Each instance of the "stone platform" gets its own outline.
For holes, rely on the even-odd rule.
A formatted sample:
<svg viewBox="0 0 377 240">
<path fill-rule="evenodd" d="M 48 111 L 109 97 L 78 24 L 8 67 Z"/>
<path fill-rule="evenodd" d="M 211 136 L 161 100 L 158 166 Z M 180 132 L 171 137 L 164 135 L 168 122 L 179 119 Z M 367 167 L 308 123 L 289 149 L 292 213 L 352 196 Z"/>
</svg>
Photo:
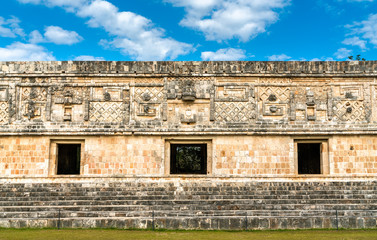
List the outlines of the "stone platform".
<svg viewBox="0 0 377 240">
<path fill-rule="evenodd" d="M 136 179 L 129 181 L 120 180 L 102 181 L 97 180 L 63 181 L 57 179 L 53 182 L 13 183 L 3 183 L 0 195 L 0 227 L 12 227 L 16 228 L 33 227 L 93 228 L 146 228 L 181 229 L 273 229 L 340 228 L 375 228 L 377 217 L 377 180 L 312 182 L 308 181 L 230 181 L 216 180 L 210 181 L 182 180 L 176 181 Z"/>
</svg>

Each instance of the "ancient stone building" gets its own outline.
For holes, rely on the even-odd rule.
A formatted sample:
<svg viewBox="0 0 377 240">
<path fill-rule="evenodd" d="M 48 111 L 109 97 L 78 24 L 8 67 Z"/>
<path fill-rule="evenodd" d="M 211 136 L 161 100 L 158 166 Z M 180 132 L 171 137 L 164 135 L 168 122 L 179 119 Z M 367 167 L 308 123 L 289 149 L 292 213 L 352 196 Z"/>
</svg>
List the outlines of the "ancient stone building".
<svg viewBox="0 0 377 240">
<path fill-rule="evenodd" d="M 377 205 L 377 61 L 353 62 L 0 62 L 0 227 L 77 227 L 200 228 L 204 229 L 287 228 L 376 227 Z"/>
</svg>

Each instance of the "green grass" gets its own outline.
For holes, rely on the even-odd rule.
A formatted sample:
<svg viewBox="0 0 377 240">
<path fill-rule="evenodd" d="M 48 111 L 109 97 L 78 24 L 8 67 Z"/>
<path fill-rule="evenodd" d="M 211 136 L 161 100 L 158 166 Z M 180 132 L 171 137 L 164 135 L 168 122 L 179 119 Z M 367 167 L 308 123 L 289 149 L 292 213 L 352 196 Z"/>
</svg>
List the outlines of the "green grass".
<svg viewBox="0 0 377 240">
<path fill-rule="evenodd" d="M 264 231 L 156 231 L 130 230 L 100 229 L 65 229 L 61 230 L 53 229 L 0 229 L 0 240 L 78 240 L 82 239 L 97 240 L 105 240 L 126 239 L 139 240 L 137 239 L 170 240 L 176 239 L 183 240 L 244 240 L 248 239 L 277 240 L 293 240 L 300 239 L 309 240 L 313 239 L 318 240 L 332 240 L 336 239 L 347 240 L 355 239 L 360 240 L 370 240 L 377 239 L 377 230 L 308 230 Z"/>
</svg>

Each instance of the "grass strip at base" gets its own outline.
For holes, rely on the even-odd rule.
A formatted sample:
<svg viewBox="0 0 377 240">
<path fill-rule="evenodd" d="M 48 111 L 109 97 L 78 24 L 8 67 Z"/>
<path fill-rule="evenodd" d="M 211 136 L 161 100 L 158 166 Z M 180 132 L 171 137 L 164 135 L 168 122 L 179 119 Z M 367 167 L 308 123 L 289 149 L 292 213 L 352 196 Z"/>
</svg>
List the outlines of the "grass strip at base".
<svg viewBox="0 0 377 240">
<path fill-rule="evenodd" d="M 311 239 L 322 240 L 335 239 L 350 240 L 377 239 L 377 230 L 294 230 L 274 231 L 276 230 L 266 231 L 196 231 L 192 230 L 182 231 L 172 231 L 168 230 L 164 231 L 158 231 L 105 229 L 21 229 L 0 229 L 0 240 L 38 240 L 42 239 L 47 240 L 82 240 L 86 239 L 95 240 L 116 240 L 120 239 L 145 240 L 151 239 L 156 240 L 174 240 L 172 239 L 189 240 L 193 239 L 198 240 L 241 240 L 252 239 L 275 240 L 286 240 Z"/>
</svg>

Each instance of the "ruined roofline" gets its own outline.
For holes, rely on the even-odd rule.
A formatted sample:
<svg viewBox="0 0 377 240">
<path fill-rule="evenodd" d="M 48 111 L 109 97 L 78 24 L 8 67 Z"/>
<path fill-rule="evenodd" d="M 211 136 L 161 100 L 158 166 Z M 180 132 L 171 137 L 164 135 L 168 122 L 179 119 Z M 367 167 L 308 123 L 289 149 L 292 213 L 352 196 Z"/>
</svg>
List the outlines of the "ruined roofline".
<svg viewBox="0 0 377 240">
<path fill-rule="evenodd" d="M 0 75 L 31 75 L 35 74 L 48 75 L 48 74 L 69 75 L 135 75 L 140 74 L 152 76 L 157 76 L 161 75 L 165 76 L 174 75 L 190 76 L 227 75 L 286 76 L 303 76 L 307 75 L 320 77 L 325 76 L 377 76 L 377 61 L 275 61 L 45 61 L 35 61 L 30 62 L 0 62 Z"/>
</svg>

